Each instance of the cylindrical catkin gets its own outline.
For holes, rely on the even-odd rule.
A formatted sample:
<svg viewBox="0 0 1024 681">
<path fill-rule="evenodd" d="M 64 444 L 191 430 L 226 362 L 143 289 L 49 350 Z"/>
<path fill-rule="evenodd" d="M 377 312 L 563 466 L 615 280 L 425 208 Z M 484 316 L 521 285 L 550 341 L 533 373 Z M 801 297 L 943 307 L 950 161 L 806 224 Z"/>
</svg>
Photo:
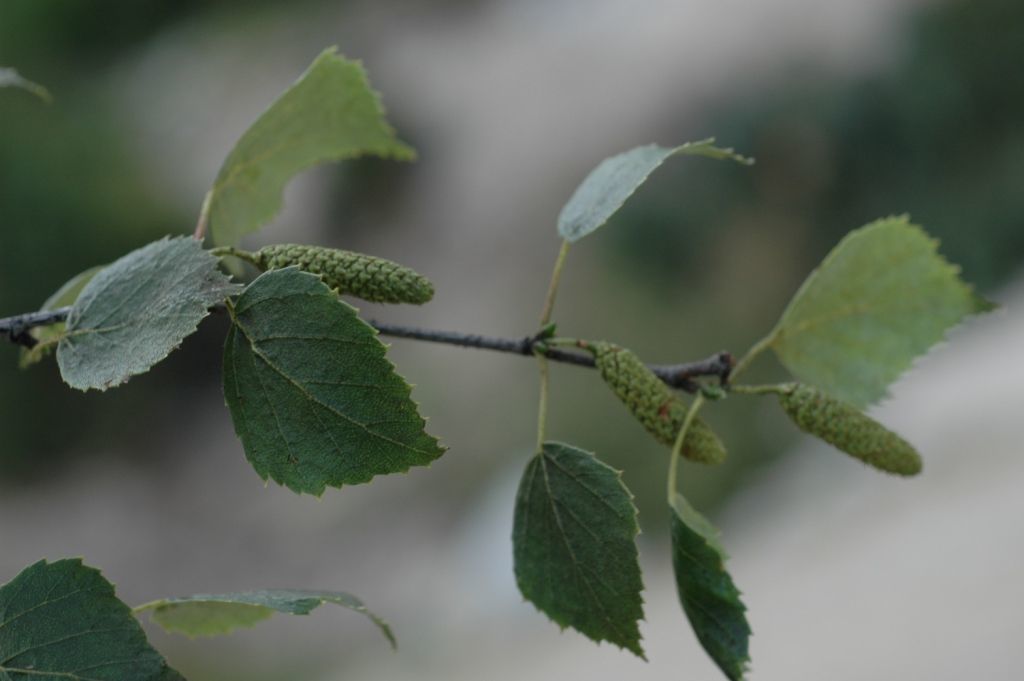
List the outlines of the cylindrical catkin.
<svg viewBox="0 0 1024 681">
<path fill-rule="evenodd" d="M 632 352 L 610 343 L 598 342 L 588 344 L 587 349 L 594 353 L 596 366 L 605 382 L 638 420 L 657 440 L 669 446 L 673 445 L 686 417 L 688 406 Z M 685 458 L 703 463 L 716 464 L 724 460 L 726 452 L 722 443 L 703 419 L 695 417 L 691 422 L 683 443 L 682 454 Z"/>
<path fill-rule="evenodd" d="M 818 437 L 846 453 L 883 471 L 906 476 L 915 475 L 922 470 L 922 458 L 909 443 L 850 404 L 830 396 L 816 388 L 803 384 L 794 384 L 779 395 L 780 403 L 786 413 L 800 429 Z"/>
<path fill-rule="evenodd" d="M 293 266 L 320 276 L 327 285 L 339 291 L 371 302 L 423 304 L 431 300 L 435 291 L 430 281 L 411 269 L 389 260 L 354 252 L 315 246 L 291 244 L 279 244 L 264 247 L 254 254 L 254 262 L 263 269 L 276 269 Z"/>
</svg>

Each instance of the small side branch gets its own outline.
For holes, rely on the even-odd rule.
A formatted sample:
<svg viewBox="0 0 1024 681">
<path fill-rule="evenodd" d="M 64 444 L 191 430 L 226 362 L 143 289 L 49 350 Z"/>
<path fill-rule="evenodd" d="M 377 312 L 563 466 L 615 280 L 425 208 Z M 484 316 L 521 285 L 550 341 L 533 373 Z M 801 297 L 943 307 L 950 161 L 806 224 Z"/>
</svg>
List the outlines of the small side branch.
<svg viewBox="0 0 1024 681">
<path fill-rule="evenodd" d="M 28 332 L 33 328 L 65 321 L 70 311 L 70 306 L 50 311 L 42 311 L 27 313 L 6 318 L 0 319 L 0 333 L 6 334 L 11 342 L 30 348 L 34 347 L 37 343 L 36 339 Z"/>
<path fill-rule="evenodd" d="M 495 351 L 529 357 L 540 354 L 552 361 L 592 368 L 596 365 L 594 359 L 589 353 L 546 347 L 539 336 L 528 336 L 520 338 L 506 338 L 403 326 L 374 321 L 370 323 L 381 335 L 457 346 Z M 652 371 L 669 386 L 693 393 L 699 389 L 693 378 L 711 376 L 718 377 L 723 384 L 727 382 L 733 366 L 733 357 L 727 352 L 721 352 L 701 360 L 671 365 L 649 365 Z M 31 348 L 37 342 L 28 332 L 33 328 L 65 321 L 72 308 L 65 307 L 50 311 L 33 312 L 0 319 L 0 333 L 7 335 L 12 342 Z"/>
</svg>

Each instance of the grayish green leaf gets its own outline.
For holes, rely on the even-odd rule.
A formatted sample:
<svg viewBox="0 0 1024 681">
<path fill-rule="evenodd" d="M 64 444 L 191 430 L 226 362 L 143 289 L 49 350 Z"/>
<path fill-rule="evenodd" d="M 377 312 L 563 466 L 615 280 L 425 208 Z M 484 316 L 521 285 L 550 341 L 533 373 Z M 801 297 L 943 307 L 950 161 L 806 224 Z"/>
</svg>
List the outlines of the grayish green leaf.
<svg viewBox="0 0 1024 681">
<path fill-rule="evenodd" d="M 522 594 L 561 627 L 571 626 L 595 641 L 607 640 L 643 658 L 638 622 L 643 617 L 642 582 L 635 541 L 639 528 L 636 521 L 637 511 L 619 473 L 597 459 L 590 453 L 562 443 L 548 442 L 526 467 L 517 495 L 513 534 L 515 574 Z"/>
<path fill-rule="evenodd" d="M 182 681 L 180 676 L 168 667 L 160 654 L 148 644 L 144 633 L 128 607 L 116 597 L 113 586 L 95 569 L 85 566 L 76 558 L 49 563 L 41 561 L 27 568 L 10 582 L 0 588 L 0 678 L 4 681 L 39 681 L 45 679 L 80 681 Z"/>
<path fill-rule="evenodd" d="M 189 237 L 165 238 L 125 255 L 98 273 L 84 286 L 71 310 L 64 335 L 58 343 L 57 360 L 64 380 L 74 388 L 103 390 L 121 384 L 134 375 L 142 373 L 164 358 L 194 331 L 213 306 L 240 289 L 217 270 L 219 260 L 205 251 L 197 241 Z"/>
<path fill-rule="evenodd" d="M 746 608 L 740 599 L 740 595 L 724 565 L 726 556 L 720 545 L 717 532 L 708 520 L 691 507 L 683 496 L 676 494 L 672 508 L 671 527 L 673 562 L 679 597 L 685 613 L 702 646 L 727 677 L 733 681 L 741 680 L 749 663 L 749 639 L 751 631 L 745 615 Z"/>
<path fill-rule="evenodd" d="M 737 154 L 731 149 L 714 147 L 714 137 L 701 141 L 688 143 L 672 148 L 651 145 L 641 146 L 604 160 L 587 176 L 561 211 L 558 221 L 558 232 L 565 239 L 571 242 L 577 241 L 604 225 L 656 168 L 672 155 L 695 155 L 718 159 L 727 159 L 750 165 L 753 161 Z"/>
<path fill-rule="evenodd" d="M 959 277 L 959 268 L 950 264 L 937 252 L 937 242 L 904 216 L 882 219 L 849 233 L 829 254 L 795 294 L 771 336 L 771 346 L 782 362 L 795 376 L 861 409 L 885 396 L 889 385 L 911 365 L 912 361 L 944 337 L 945 332 L 967 316 L 991 310 L 994 306 L 974 293 Z"/>
<path fill-rule="evenodd" d="M 378 627 L 393 647 L 397 644 L 388 624 L 366 608 L 358 598 L 343 592 L 271 589 L 255 591 L 212 595 L 202 594 L 179 598 L 162 599 L 137 607 L 134 612 L 150 611 L 152 619 L 169 631 L 179 632 L 192 637 L 222 635 L 243 627 L 249 627 L 271 616 L 276 612 L 295 615 L 306 615 L 324 603 L 337 604 L 365 615 Z"/>
<path fill-rule="evenodd" d="M 55 350 L 57 344 L 64 334 L 65 330 L 65 322 L 60 322 L 47 326 L 34 327 L 29 333 L 37 340 L 37 345 L 30 349 L 22 348 L 19 360 L 19 366 L 24 369 L 38 362 Z M 44 302 L 39 311 L 50 311 L 69 306 L 74 304 L 83 288 L 105 266 L 98 266 L 89 269 L 77 275 L 67 282 Z"/>
<path fill-rule="evenodd" d="M 0 88 L 11 87 L 19 88 L 27 91 L 47 102 L 52 102 L 52 97 L 48 90 L 43 86 L 26 79 L 17 72 L 14 68 L 6 67 L 0 67 Z"/>
<path fill-rule="evenodd" d="M 415 465 L 427 465 L 444 453 L 437 440 L 424 432 L 424 421 L 410 397 L 411 388 L 395 371 L 375 330 L 358 318 L 356 310 L 336 296 L 318 277 L 292 267 L 263 273 L 241 294 L 232 310 L 233 323 L 226 342 L 224 358 L 224 389 L 235 427 L 250 462 L 262 479 L 269 477 L 295 491 L 321 495 L 326 487 L 367 482 L 375 475 L 402 472 Z"/>
<path fill-rule="evenodd" d="M 361 64 L 347 60 L 336 54 L 336 48 L 329 48 L 319 55 L 306 72 L 270 106 L 239 140 L 225 161 L 212 187 L 209 217 L 210 235 L 215 245 L 236 245 L 245 234 L 256 231 L 280 211 L 284 186 L 298 172 L 316 164 L 368 155 L 405 160 L 414 158 L 413 150 L 396 139 L 393 130 L 387 122 L 377 94 L 372 90 Z"/>
</svg>

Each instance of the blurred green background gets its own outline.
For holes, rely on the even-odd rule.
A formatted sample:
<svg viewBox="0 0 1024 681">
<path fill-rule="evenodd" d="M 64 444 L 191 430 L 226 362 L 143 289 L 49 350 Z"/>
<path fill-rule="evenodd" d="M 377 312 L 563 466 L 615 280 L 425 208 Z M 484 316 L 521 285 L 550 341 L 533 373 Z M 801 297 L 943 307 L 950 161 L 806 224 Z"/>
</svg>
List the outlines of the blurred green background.
<svg viewBox="0 0 1024 681">
<path fill-rule="evenodd" d="M 603 62 L 573 63 L 589 13 L 585 3 L 433 2 L 390 8 L 355 2 L 105 2 L 6 0 L 0 6 L 0 62 L 49 87 L 55 101 L 48 105 L 19 90 L 0 90 L 0 316 L 30 311 L 72 275 L 167 234 L 190 233 L 203 192 L 235 138 L 325 45 L 338 43 L 345 54 L 363 58 L 400 134 L 421 151 L 415 166 L 367 160 L 309 172 L 289 190 L 286 210 L 263 241 L 307 241 L 360 249 L 407 262 L 438 281 L 438 298 L 423 310 L 368 309 L 368 316 L 465 331 L 520 336 L 532 331 L 557 247 L 553 227 L 559 206 L 597 160 L 640 143 L 673 144 L 710 135 L 758 161 L 752 169 L 703 160 L 671 160 L 603 231 L 572 250 L 556 315 L 561 333 L 627 344 L 651 362 L 683 361 L 724 349 L 740 354 L 767 330 L 804 277 L 846 231 L 879 217 L 904 212 L 941 240 L 941 250 L 983 294 L 997 295 L 1024 261 L 1024 4 L 1010 0 L 923 2 L 884 15 L 886 29 L 830 62 L 766 29 L 760 34 L 773 65 L 714 58 L 729 53 L 728 38 L 718 39 L 702 67 L 718 79 L 712 85 L 663 80 L 661 99 L 616 104 L 616 81 L 600 86 L 594 118 L 559 113 L 582 98 L 580 79 L 616 80 Z M 246 470 L 219 395 L 219 356 L 225 322 L 215 316 L 166 363 L 113 392 L 81 394 L 62 386 L 53 362 L 19 372 L 13 345 L 0 365 L 0 497 L 40 496 L 88 468 L 116 478 L 128 471 L 154 484 L 190 460 L 195 467 L 225 449 L 240 473 L 239 490 L 260 485 Z M 441 463 L 400 483 L 403 498 L 445 528 L 476 512 L 489 485 L 522 464 L 533 437 L 536 379 L 529 361 L 396 341 L 392 357 L 413 382 L 432 429 L 452 449 Z M 660 533 L 664 454 L 585 370 L 556 367 L 550 434 L 588 448 L 627 474 L 649 533 Z M 730 448 L 730 462 L 713 472 L 687 466 L 685 485 L 697 506 L 711 510 L 784 453 L 797 437 L 768 404 L 736 398 L 707 411 Z M 586 33 L 597 54 L 641 73 L 672 74 L 655 52 L 618 52 L 615 31 Z M 13 509 L 0 516 L 1 582 L 11 577 L 36 540 L 14 550 L 27 531 Z M 125 567 L 131 594 L 167 596 L 179 583 Z M 525 72 L 508 67 L 472 71 L 472 55 L 487 54 L 489 41 Z M 210 654 L 193 663 L 197 678 L 230 678 L 232 666 Z M 191 502 L 187 476 L 176 493 L 138 503 L 161 503 L 168 517 Z M 532 61 L 549 60 L 548 87 L 531 70 Z M 538 26 L 537 46 L 507 43 Z M 163 552 L 149 559 L 171 572 L 183 569 Z M 342 528 L 347 511 L 314 509 Z M 770 360 L 756 370 L 764 377 L 782 375 Z M 224 588 L 242 587 L 222 573 Z"/>
</svg>

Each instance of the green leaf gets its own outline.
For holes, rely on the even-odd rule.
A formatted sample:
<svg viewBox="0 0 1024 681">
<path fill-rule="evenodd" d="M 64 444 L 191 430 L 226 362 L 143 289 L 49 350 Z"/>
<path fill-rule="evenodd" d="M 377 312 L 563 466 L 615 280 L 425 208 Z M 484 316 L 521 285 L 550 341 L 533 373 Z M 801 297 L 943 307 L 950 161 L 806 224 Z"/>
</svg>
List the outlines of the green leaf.
<svg viewBox="0 0 1024 681">
<path fill-rule="evenodd" d="M 190 637 L 219 635 L 228 633 L 242 627 L 249 627 L 272 616 L 276 612 L 295 615 L 307 615 L 324 603 L 333 603 L 364 614 L 378 627 L 394 648 L 396 644 L 391 628 L 381 618 L 369 611 L 358 598 L 343 592 L 292 590 L 261 590 L 257 591 L 211 595 L 203 594 L 180 598 L 161 599 L 138 607 L 135 612 L 151 611 L 151 618 L 167 630 L 182 633 Z"/>
<path fill-rule="evenodd" d="M 889 385 L 952 327 L 971 314 L 989 311 L 994 306 L 977 295 L 959 277 L 959 268 L 950 264 L 937 252 L 937 242 L 904 216 L 882 219 L 849 233 L 829 254 L 798 290 L 770 337 L 770 344 L 782 362 L 795 376 L 861 409 L 885 396 Z"/>
<path fill-rule="evenodd" d="M 750 165 L 753 161 L 737 154 L 731 149 L 714 147 L 714 137 L 669 148 L 653 145 L 641 146 L 604 160 L 587 176 L 561 211 L 558 221 L 558 232 L 565 239 L 571 242 L 577 241 L 604 225 L 656 168 L 673 155 L 690 155 L 703 156 L 715 159 L 727 159 Z"/>
<path fill-rule="evenodd" d="M 522 595 L 562 627 L 570 626 L 596 641 L 607 640 L 643 658 L 638 622 L 643 617 L 642 582 L 635 541 L 639 531 L 632 496 L 621 480 L 620 473 L 595 458 L 593 454 L 563 443 L 547 442 L 527 466 L 517 494 L 513 534 L 515 575 Z"/>
<path fill-rule="evenodd" d="M 337 297 L 318 277 L 292 267 L 263 273 L 239 297 L 231 312 L 234 322 L 227 336 L 224 358 L 224 389 L 235 427 L 250 462 L 262 479 L 269 477 L 299 493 L 322 494 L 325 488 L 367 482 L 375 475 L 402 472 L 415 465 L 427 465 L 444 453 L 437 440 L 424 432 L 424 421 L 410 397 L 410 386 L 396 373 L 374 328 L 359 319 L 355 309 Z"/>
<path fill-rule="evenodd" d="M 76 681 L 181 681 L 181 677 L 167 666 L 162 656 L 149 645 L 143 631 L 127 606 L 116 597 L 113 586 L 96 570 L 83 565 L 79 559 L 68 559 L 49 563 L 41 561 L 27 568 L 0 589 L 0 678 L 4 681 L 33 681 L 41 679 L 66 679 Z"/>
<path fill-rule="evenodd" d="M 57 358 L 63 379 L 74 388 L 103 390 L 121 384 L 134 375 L 143 373 L 165 357 L 193 332 L 212 307 L 240 289 L 217 270 L 219 260 L 202 249 L 200 243 L 189 237 L 165 238 L 125 255 L 100 271 L 84 287 L 74 304 L 68 318 L 65 333 L 58 343 Z"/>
<path fill-rule="evenodd" d="M 748 644 L 751 631 L 745 616 L 746 608 L 740 600 L 740 595 L 724 565 L 726 555 L 719 542 L 717 532 L 708 520 L 691 507 L 683 496 L 676 494 L 672 508 L 671 529 L 673 561 L 678 593 L 684 611 L 704 649 L 728 678 L 734 681 L 742 679 L 749 662 Z"/>
<path fill-rule="evenodd" d="M 52 101 L 52 97 L 48 90 L 43 86 L 26 79 L 17 72 L 14 68 L 6 67 L 0 67 L 0 88 L 11 87 L 19 88 L 29 92 L 48 103 Z"/>
<path fill-rule="evenodd" d="M 19 360 L 19 367 L 24 369 L 40 361 L 54 350 L 60 339 L 64 336 L 65 328 L 65 322 L 60 322 L 47 326 L 35 327 L 28 332 L 38 342 L 32 349 L 22 348 Z M 44 302 L 39 311 L 51 311 L 74 304 L 83 288 L 105 266 L 97 266 L 80 273 L 67 282 Z"/>
<path fill-rule="evenodd" d="M 398 140 L 386 120 L 377 94 L 372 90 L 361 64 L 341 58 L 333 47 L 323 51 L 303 75 L 270 106 L 239 140 L 225 161 L 211 189 L 209 220 L 210 235 L 215 245 L 236 245 L 245 234 L 256 231 L 280 211 L 283 188 L 296 173 L 318 163 L 348 159 L 368 154 L 402 160 L 414 159 L 414 151 Z"/>
</svg>

